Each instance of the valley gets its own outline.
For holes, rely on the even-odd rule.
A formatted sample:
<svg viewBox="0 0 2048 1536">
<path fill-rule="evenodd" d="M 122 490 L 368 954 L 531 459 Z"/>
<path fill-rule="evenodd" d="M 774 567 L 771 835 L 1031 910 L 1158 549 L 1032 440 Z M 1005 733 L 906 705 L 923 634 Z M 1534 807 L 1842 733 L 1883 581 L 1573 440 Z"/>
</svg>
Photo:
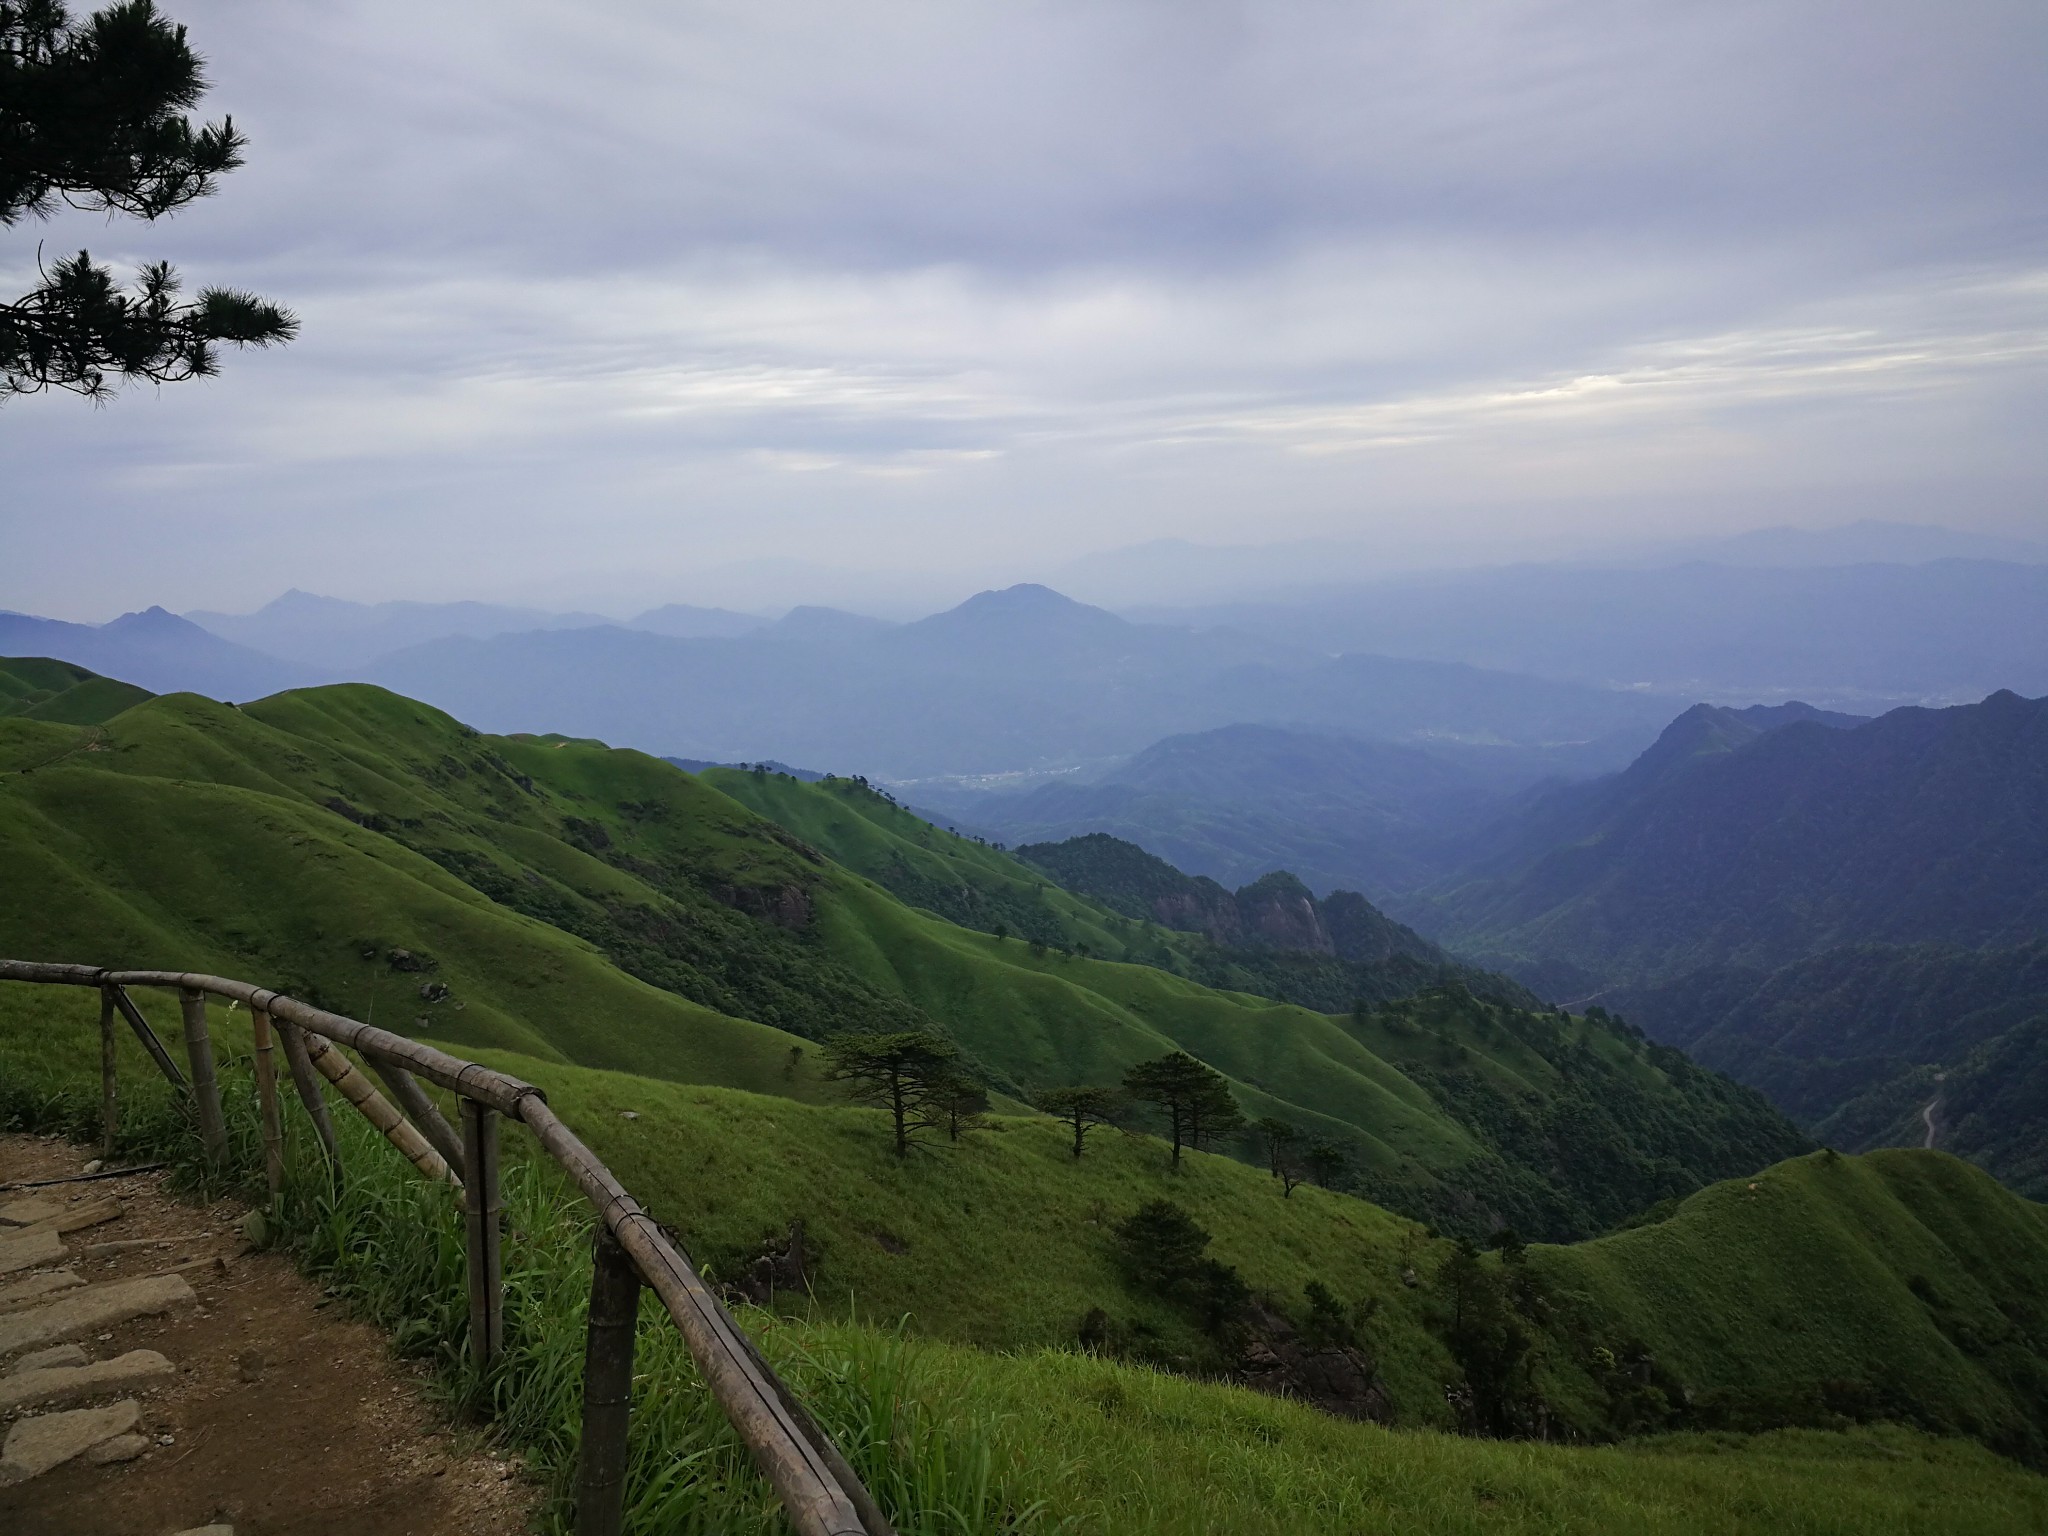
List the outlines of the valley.
<svg viewBox="0 0 2048 1536">
<path fill-rule="evenodd" d="M 1079 784 L 910 796 L 884 779 L 758 763 L 671 762 L 583 735 L 486 732 L 373 684 L 304 687 L 237 704 L 121 684 L 71 662 L 0 662 L 0 932 L 10 953 L 246 974 L 534 1080 L 736 1296 L 809 1332 L 807 1349 L 868 1351 L 877 1316 L 919 1339 L 930 1403 L 1009 1401 L 1031 1423 L 1070 1359 L 1169 1372 L 1194 1423 L 1249 1386 L 1402 1432 L 1622 1445 L 1638 1458 L 1686 1436 L 1956 1436 L 2025 1466 L 2048 1465 L 2048 1219 L 2041 1208 L 2042 1040 L 2038 705 L 2013 695 L 1871 718 L 1799 704 L 1684 709 L 1618 773 L 1536 744 L 1452 744 L 1243 723 L 1166 738 Z M 835 1069 L 845 1031 L 945 1040 L 973 1089 L 964 1126 L 899 1159 L 875 1110 L 851 1103 Z M 37 1129 L 84 1123 L 94 1046 L 86 1009 L 0 995 L 1 1114 Z M 1135 1068 L 1182 1052 L 1245 1119 L 1174 1169 L 1158 1118 L 1120 1094 Z M 1195 1231 L 1222 1304 L 1181 1280 L 1134 1281 L 1121 1233 L 1160 1202 Z M 1070 1129 L 1030 1107 L 1072 1089 L 1115 1106 L 1077 1159 Z M 1654 1461 L 1634 1461 L 1616 1510 L 1656 1500 Z M 1038 1474 L 1012 1461 L 1011 1507 Z"/>
</svg>

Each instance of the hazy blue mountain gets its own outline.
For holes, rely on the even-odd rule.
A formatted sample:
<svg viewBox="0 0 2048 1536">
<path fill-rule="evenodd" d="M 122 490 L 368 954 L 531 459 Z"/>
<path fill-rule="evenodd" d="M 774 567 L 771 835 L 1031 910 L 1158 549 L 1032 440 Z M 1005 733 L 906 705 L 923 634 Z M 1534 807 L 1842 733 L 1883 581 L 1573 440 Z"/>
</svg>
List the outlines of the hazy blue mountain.
<svg viewBox="0 0 2048 1536">
<path fill-rule="evenodd" d="M 1705 706 L 1686 712 L 1622 775 L 1541 796 L 1490 831 L 1491 854 L 1402 912 L 1438 939 L 1529 978 L 1532 966 L 1568 965 L 1605 981 L 1648 981 L 1711 965 L 1772 969 L 1837 946 L 1855 944 L 2014 945 L 2048 934 L 2048 702 L 2001 691 L 1974 705 L 1941 709 L 1903 708 L 1848 730 L 1806 718 L 1765 730 L 1756 718 Z"/>
<path fill-rule="evenodd" d="M 451 636 L 483 637 L 524 630 L 588 627 L 612 622 L 594 614 L 560 613 L 466 601 L 438 603 L 403 601 L 363 604 L 292 589 L 254 613 L 236 615 L 197 610 L 184 616 L 215 635 L 291 662 L 323 677 L 350 676 L 384 653 Z"/>
<path fill-rule="evenodd" d="M 1562 679 L 1743 703 L 1799 698 L 1862 712 L 1903 703 L 1951 703 L 2009 688 L 2031 695 L 2048 691 L 2048 565 L 1978 560 L 1941 560 L 1924 563 L 1807 567 L 1690 563 L 1657 570 L 1526 566 L 1414 576 L 1366 585 L 1298 591 L 1280 600 L 1132 611 L 1148 622 L 1227 626 L 1281 643 L 1459 662 Z"/>
<path fill-rule="evenodd" d="M 629 620 L 626 627 L 677 638 L 728 638 L 751 633 L 767 627 L 770 621 L 760 616 L 719 608 L 677 603 L 651 609 Z M 559 626 L 524 626 L 534 628 Z"/>
<path fill-rule="evenodd" d="M 1455 666 L 1288 646 L 1228 631 L 1133 623 L 1035 586 L 981 594 L 953 609 L 904 626 L 807 614 L 740 638 L 680 640 L 614 627 L 435 641 L 380 659 L 369 677 L 495 730 L 553 729 L 711 762 L 781 759 L 902 781 L 1125 757 L 1167 736 L 1244 721 L 1294 724 L 1392 738 L 1439 738 L 1591 752 L 1603 768 L 1628 760 L 1673 712 L 1673 701 Z"/>
<path fill-rule="evenodd" d="M 1122 611 L 1141 605 L 1277 601 L 1335 586 L 1396 583 L 1420 575 L 1473 574 L 1470 546 L 1327 538 L 1240 545 L 1213 545 L 1169 537 L 1087 554 L 1066 562 L 1046 578 L 1059 589 Z M 1489 564 L 1557 570 L 1573 567 L 1639 571 L 1700 561 L 1733 566 L 1844 566 L 1876 563 L 1914 565 L 1941 560 L 1983 560 L 2048 565 L 2048 541 L 1869 518 L 1823 528 L 1772 527 L 1719 536 L 1641 539 L 1550 557 L 1529 549 L 1503 549 Z"/>
<path fill-rule="evenodd" d="M 191 691 L 226 700 L 247 700 L 318 680 L 313 671 L 234 643 L 158 607 L 123 615 L 103 625 L 84 625 L 0 611 L 0 655 L 50 657 L 157 693 Z"/>
<path fill-rule="evenodd" d="M 1571 1006 L 1600 1005 L 1765 1094 L 1819 1139 L 1851 1150 L 1926 1141 L 1974 1160 L 2028 1194 L 2048 1193 L 2048 701 L 1999 692 L 1972 706 L 1900 709 L 1866 722 L 1801 707 L 1687 710 L 1624 773 L 1535 795 L 1484 830 L 1475 863 L 1395 910 L 1438 940 Z"/>
<path fill-rule="evenodd" d="M 1538 749 L 1410 745 L 1271 726 L 1238 724 L 1169 738 L 1082 781 L 1056 782 L 1023 792 L 973 792 L 925 786 L 927 804 L 1004 841 L 1048 844 L 1099 833 L 1139 845 L 1182 869 L 1235 887 L 1278 869 L 1293 870 L 1312 890 L 1359 889 L 1375 894 L 1409 889 L 1444 872 L 1458 858 L 1466 831 L 1500 813 L 1511 795 L 1557 771 L 1558 765 Z"/>
<path fill-rule="evenodd" d="M 1981 560 L 2048 565 L 2048 541 L 1880 519 L 1861 519 L 1850 523 L 1821 529 L 1778 527 L 1755 529 L 1731 535 L 1665 542 L 1642 551 L 1644 561 L 1665 564 L 1696 560 L 1732 565 L 1800 567 L 1837 566 L 1878 563 L 1912 565 L 1951 560 Z"/>
<path fill-rule="evenodd" d="M 829 644 L 849 640 L 862 640 L 896 627 L 895 622 L 835 608 L 813 605 L 801 605 L 791 609 L 771 625 L 766 626 L 762 633 L 775 639 L 802 644 Z"/>
</svg>

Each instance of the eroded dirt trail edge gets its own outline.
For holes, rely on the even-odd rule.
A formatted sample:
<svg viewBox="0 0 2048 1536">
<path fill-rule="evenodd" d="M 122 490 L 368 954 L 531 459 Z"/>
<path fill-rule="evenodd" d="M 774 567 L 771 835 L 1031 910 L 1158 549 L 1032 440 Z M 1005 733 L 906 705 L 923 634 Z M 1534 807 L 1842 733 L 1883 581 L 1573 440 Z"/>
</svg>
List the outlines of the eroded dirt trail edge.
<svg viewBox="0 0 2048 1536">
<path fill-rule="evenodd" d="M 55 1405 L 31 1404 L 0 1414 L 0 1437 L 31 1416 L 135 1401 L 145 1448 L 133 1460 L 95 1464 L 88 1452 L 0 1492 L 0 1531 L 37 1536 L 158 1536 L 219 1522 L 246 1536 L 505 1536 L 528 1529 L 538 1495 L 505 1464 L 460 1445 L 415 1372 L 392 1358 L 384 1333 L 344 1316 L 283 1255 L 249 1252 L 239 1226 L 246 1209 L 234 1201 L 195 1207 L 167 1194 L 157 1173 L 0 1194 L 0 1204 L 32 1197 L 73 1213 L 95 1202 L 119 1201 L 120 1215 L 62 1235 L 64 1255 L 0 1277 L 0 1298 L 44 1287 L 46 1296 L 0 1303 L 0 1323 L 116 1282 L 173 1272 L 191 1286 L 192 1300 L 71 1339 L 93 1363 L 151 1350 L 170 1361 L 169 1372 Z M 91 1154 L 61 1139 L 0 1134 L 0 1183 L 76 1175 Z M 26 1345 L 0 1356 L 0 1384 L 31 1355 Z"/>
</svg>

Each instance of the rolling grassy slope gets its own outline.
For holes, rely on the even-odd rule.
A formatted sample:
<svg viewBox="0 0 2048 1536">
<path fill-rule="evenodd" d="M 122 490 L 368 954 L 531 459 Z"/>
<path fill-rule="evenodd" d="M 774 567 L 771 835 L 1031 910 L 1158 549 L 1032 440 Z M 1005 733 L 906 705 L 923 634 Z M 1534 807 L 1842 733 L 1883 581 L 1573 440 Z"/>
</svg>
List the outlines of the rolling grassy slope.
<svg viewBox="0 0 2048 1536">
<path fill-rule="evenodd" d="M 784 773 L 715 766 L 698 777 L 827 853 L 835 862 L 885 887 L 902 901 L 966 927 L 993 932 L 998 925 L 1016 938 L 1122 958 L 1141 959 L 1139 927 L 1092 901 L 1076 896 L 1001 850 L 934 825 L 858 780 L 834 777 L 811 784 Z M 1160 934 L 1169 968 L 1191 948 L 1179 934 Z"/>
<path fill-rule="evenodd" d="M 18 716 L 72 725 L 98 725 L 134 704 L 152 697 L 147 690 L 90 672 L 85 668 L 47 658 L 0 658 L 0 716 Z"/>
<path fill-rule="evenodd" d="M 2039 1464 L 2048 1448 L 2048 1209 L 2013 1195 L 1970 1164 L 1938 1152 L 1890 1150 L 1851 1157 L 1819 1152 L 1695 1194 L 1664 1221 L 1574 1246 L 1532 1248 L 1528 1265 L 1567 1312 L 1595 1319 L 1615 1336 L 1646 1344 L 1664 1369 L 1696 1390 L 1695 1409 L 1739 1426 L 1824 1419 L 1831 1413 L 1902 1419 L 1967 1434 Z"/>
<path fill-rule="evenodd" d="M 698 779 L 646 755 L 559 737 L 485 738 L 440 713 L 369 686 L 291 692 L 236 709 L 186 694 L 149 699 L 89 733 L 36 721 L 0 720 L 0 850 L 23 875 L 0 892 L 0 948 L 19 954 L 238 971 L 414 1034 L 656 1077 L 817 1098 L 815 1041 L 838 1029 L 933 1023 L 951 1033 L 1001 1090 L 1114 1079 L 1135 1062 L 1184 1048 L 1225 1072 L 1249 1115 L 1279 1115 L 1346 1144 L 1381 1199 L 1470 1230 L 1507 1220 L 1534 1236 L 1578 1235 L 1713 1177 L 1756 1167 L 1800 1144 L 1782 1119 L 1674 1058 L 1659 1060 L 1612 1026 L 1483 1006 L 1340 1017 L 1204 986 L 1153 966 L 1114 962 L 967 929 L 909 905 Z M 998 894 L 1020 879 L 999 853 L 948 847 L 952 870 L 984 854 Z M 1055 891 L 1038 898 L 1076 924 L 1095 921 L 1086 902 Z M 1603 1099 L 1633 1107 L 1623 1116 L 1588 1113 Z"/>
<path fill-rule="evenodd" d="M 1108 882 L 1077 878 L 1074 862 L 1035 857 L 1029 848 L 1012 853 L 934 825 L 863 782 L 834 776 L 815 783 L 766 768 L 715 767 L 700 777 L 824 851 L 835 862 L 876 882 L 902 901 L 962 926 L 1099 958 L 1152 965 L 1218 990 L 1244 992 L 1328 1012 L 1405 997 L 1449 974 L 1494 1001 L 1538 1008 L 1536 996 L 1503 976 L 1468 967 L 1385 917 L 1353 892 L 1320 905 L 1302 889 L 1309 948 L 1297 948 L 1255 932 L 1238 931 L 1236 942 L 1206 930 L 1197 908 L 1202 901 L 1221 902 L 1238 918 L 1231 892 L 1184 875 L 1134 846 L 1103 838 L 1078 840 L 1079 845 L 1110 844 L 1118 852 L 1091 865 L 1136 861 L 1180 901 L 1163 903 L 1165 918 Z M 1334 954 L 1325 918 L 1344 928 Z M 1256 908 L 1259 890 L 1238 893 L 1248 910 Z M 1289 877 L 1277 874 L 1258 885 L 1292 887 Z"/>
<path fill-rule="evenodd" d="M 1462 1368 L 1447 1281 L 1453 1244 L 1362 1200 L 1307 1187 L 1285 1200 L 1269 1176 L 1228 1159 L 1195 1153 L 1176 1177 L 1158 1140 L 1101 1134 L 1076 1164 L 1055 1128 L 1036 1118 L 999 1117 L 990 1130 L 899 1164 L 879 1113 L 650 1080 L 495 1052 L 486 1059 L 544 1084 L 554 1105 L 713 1273 L 732 1278 L 803 1223 L 811 1295 L 781 1293 L 782 1310 L 816 1318 L 904 1319 L 916 1337 L 1017 1353 L 1072 1345 L 1091 1307 L 1152 1332 L 1155 1357 L 1202 1356 L 1189 1320 L 1120 1279 L 1110 1229 L 1148 1199 L 1172 1198 L 1213 1234 L 1212 1251 L 1282 1311 L 1302 1316 L 1305 1285 L 1318 1279 L 1352 1310 L 1402 1426 L 1447 1426 Z M 1529 1248 L 1519 1309 L 1551 1435 L 1604 1441 L 1625 1430 L 1820 1427 L 1886 1419 L 1977 1439 L 2039 1465 L 2048 1451 L 2048 1213 L 1943 1153 L 1891 1152 L 1852 1158 L 1815 1154 L 1697 1193 L 1662 1220 L 1581 1244 Z M 93 1123 L 97 1057 L 96 1000 L 81 990 L 0 986 L 0 1117 Z M 958 1377 L 1008 1383 L 1019 1411 L 1073 1431 L 1061 1384 L 1087 1378 L 1166 1405 L 1181 1389 L 1147 1387 L 1099 1362 L 1018 1364 L 967 1353 L 948 1356 Z M 248 1120 L 247 1038 L 236 1020 L 220 1023 L 239 1115 Z M 1662 1392 L 1653 1412 L 1618 1412 L 1616 1358 Z M 129 1103 L 160 1095 L 138 1050 L 122 1043 Z M 1284 1416 L 1312 1441 L 1334 1445 L 1345 1438 Z M 146 998 L 165 1028 L 176 1018 L 173 1001 Z"/>
</svg>

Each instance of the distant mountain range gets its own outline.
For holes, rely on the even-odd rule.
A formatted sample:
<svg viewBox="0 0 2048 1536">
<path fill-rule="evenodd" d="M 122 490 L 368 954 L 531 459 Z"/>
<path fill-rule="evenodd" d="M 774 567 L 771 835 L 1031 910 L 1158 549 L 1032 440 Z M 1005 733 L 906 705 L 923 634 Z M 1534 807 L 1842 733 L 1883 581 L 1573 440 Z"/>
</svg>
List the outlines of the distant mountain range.
<svg viewBox="0 0 2048 1536">
<path fill-rule="evenodd" d="M 612 622 L 594 614 L 550 613 L 542 610 L 463 601 L 437 603 L 396 601 L 365 605 L 292 589 L 254 613 L 238 615 L 199 610 L 183 616 L 212 634 L 297 665 L 310 677 L 341 677 L 390 652 L 427 641 L 457 635 L 481 637 L 516 631 L 585 627 Z"/>
<path fill-rule="evenodd" d="M 104 625 L 85 625 L 0 611 L 0 656 L 56 658 L 156 693 L 189 690 L 228 700 L 251 699 L 317 680 L 314 670 L 237 644 L 157 606 L 144 611 L 126 614 Z"/>
<path fill-rule="evenodd" d="M 1237 887 L 1277 869 L 1290 870 L 1318 892 L 1347 887 L 1378 895 L 1409 890 L 1449 871 L 1469 829 L 1500 814 L 1513 794 L 1550 777 L 1580 777 L 1599 766 L 1599 756 L 1575 749 L 1467 745 L 1439 739 L 1413 745 L 1283 727 L 1239 724 L 1165 739 L 1083 780 L 1058 780 L 1021 793 L 915 785 L 918 803 L 987 834 L 1014 842 L 1047 843 L 1099 833 L 1136 843 L 1196 875 Z"/>
<path fill-rule="evenodd" d="M 777 759 L 898 780 L 993 773 L 1131 754 L 1168 735 L 1248 720 L 1297 723 L 1395 739 L 1437 737 L 1585 748 L 1594 767 L 1625 762 L 1675 709 L 1672 701 L 1452 665 L 1310 651 L 1221 630 L 1135 624 L 1036 586 L 984 593 L 948 611 L 902 626 L 806 609 L 742 638 L 680 640 L 612 627 L 441 640 L 386 657 L 368 669 L 368 678 L 502 731 L 542 724 L 681 757 L 719 761 Z"/>
<path fill-rule="evenodd" d="M 1542 796 L 1488 834 L 1495 851 L 1409 909 L 1424 928 L 1496 963 L 1573 967 L 1607 980 L 1649 978 L 1716 963 L 1772 968 L 1837 945 L 1860 943 L 2014 944 L 2048 933 L 2048 702 L 2002 691 L 1974 705 L 1938 710 L 1903 708 L 1848 730 L 1825 718 L 1772 719 L 1699 705 L 1679 718 L 1626 773 Z"/>
<path fill-rule="evenodd" d="M 546 724 L 667 755 L 712 761 L 789 760 L 896 779 L 1007 772 L 1122 757 L 1170 735 L 1243 721 L 1286 723 L 1384 738 L 1502 743 L 1574 755 L 1591 772 L 1625 762 L 1672 712 L 1674 701 L 1449 664 L 1332 653 L 1221 630 L 1135 623 L 1029 584 L 983 595 L 908 625 L 823 608 L 798 608 L 773 623 L 715 610 L 660 609 L 635 621 L 695 636 L 474 604 L 364 606 L 293 593 L 251 616 L 202 615 L 208 623 L 281 649 L 284 659 L 158 609 L 98 626 L 0 616 L 0 646 L 74 662 L 159 692 L 187 689 L 240 700 L 336 677 L 379 682 L 508 731 Z M 384 644 L 438 628 L 437 637 L 375 655 Z"/>
<path fill-rule="evenodd" d="M 1356 538 L 1325 538 L 1250 545 L 1211 545 L 1170 537 L 1089 554 L 1064 563 L 1044 576 L 1048 583 L 1104 606 L 1270 601 L 1339 584 L 1381 583 L 1471 571 L 1470 544 L 1410 545 Z M 1823 528 L 1769 527 L 1720 536 L 1640 539 L 1559 555 L 1508 546 L 1493 554 L 1495 568 L 1641 570 L 1701 562 L 1733 567 L 1784 568 L 1880 564 L 1913 566 L 1950 559 L 2048 565 L 2048 540 L 1867 518 Z"/>
<path fill-rule="evenodd" d="M 1959 703 L 2004 687 L 2031 694 L 2048 692 L 2048 564 L 1953 559 L 1921 563 L 1778 568 L 1699 562 L 1654 569 L 1518 566 L 1296 590 L 1266 601 L 1132 609 L 1132 616 L 1155 623 L 1225 626 L 1275 642 L 1471 664 L 1605 686 L 1637 686 L 1670 695 L 1740 703 L 1796 698 L 1866 713 L 1901 703 Z"/>
<path fill-rule="evenodd" d="M 1539 793 L 1485 829 L 1466 868 L 1393 909 L 1432 937 L 1571 1006 L 1604 1006 L 1764 1092 L 1815 1134 L 1853 1149 L 1925 1140 L 1974 1158 L 2027 1193 L 2048 1194 L 2048 702 L 2002 691 L 1968 707 L 1898 709 L 1866 723 L 1809 709 L 1688 710 L 1623 774 Z"/>
</svg>

